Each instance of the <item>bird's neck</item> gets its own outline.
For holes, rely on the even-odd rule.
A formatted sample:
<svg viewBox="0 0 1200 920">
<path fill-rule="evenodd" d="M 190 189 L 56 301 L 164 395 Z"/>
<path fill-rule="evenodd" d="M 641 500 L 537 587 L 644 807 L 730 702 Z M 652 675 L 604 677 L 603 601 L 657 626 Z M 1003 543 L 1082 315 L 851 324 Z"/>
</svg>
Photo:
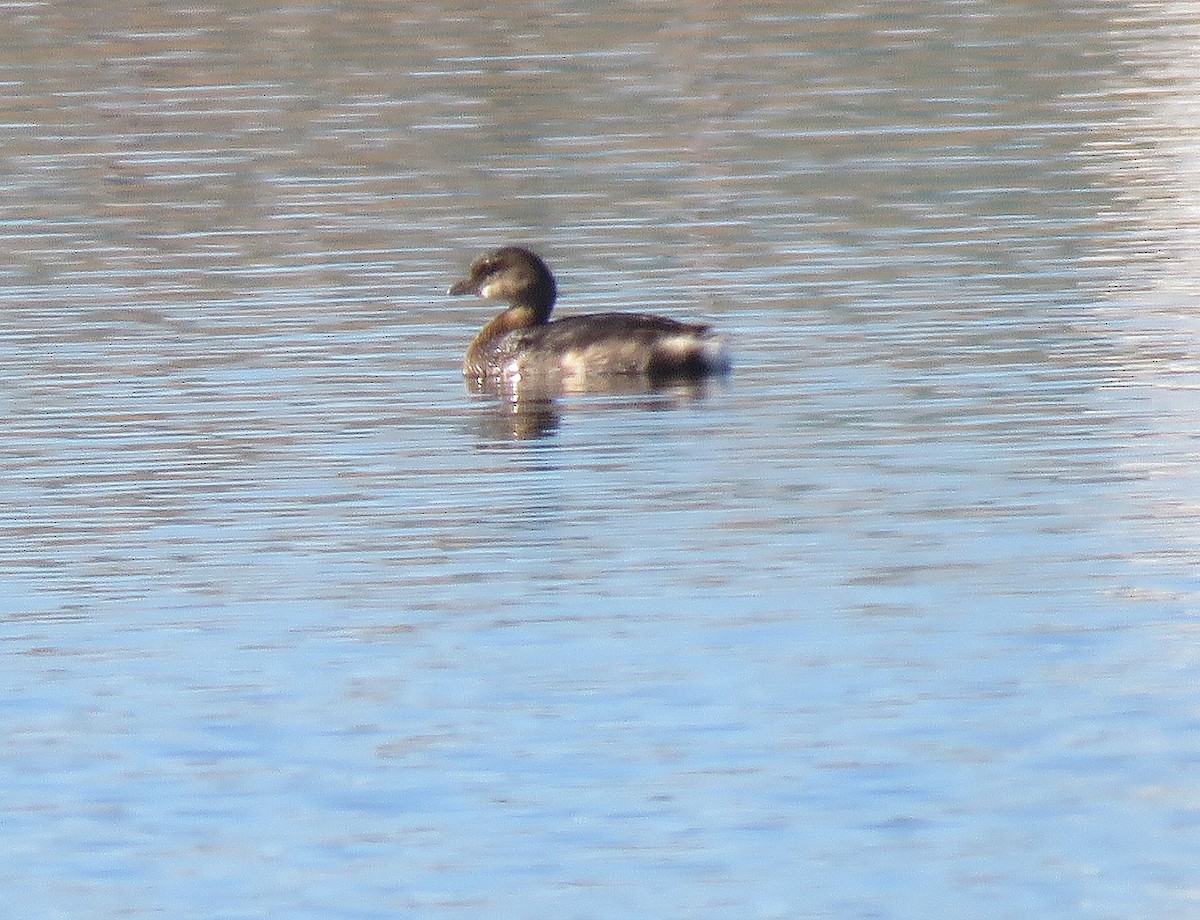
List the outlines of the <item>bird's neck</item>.
<svg viewBox="0 0 1200 920">
<path fill-rule="evenodd" d="M 531 306 L 515 305 L 505 310 L 484 326 L 474 338 L 468 347 L 464 362 L 464 372 L 471 376 L 485 376 L 490 362 L 489 357 L 504 335 L 519 330 L 546 324 L 549 311 L 541 311 Z"/>
<path fill-rule="evenodd" d="M 479 334 L 480 337 L 486 336 L 490 338 L 513 331 L 545 324 L 548 320 L 550 311 L 531 304 L 515 303 L 503 311 L 483 327 Z"/>
</svg>

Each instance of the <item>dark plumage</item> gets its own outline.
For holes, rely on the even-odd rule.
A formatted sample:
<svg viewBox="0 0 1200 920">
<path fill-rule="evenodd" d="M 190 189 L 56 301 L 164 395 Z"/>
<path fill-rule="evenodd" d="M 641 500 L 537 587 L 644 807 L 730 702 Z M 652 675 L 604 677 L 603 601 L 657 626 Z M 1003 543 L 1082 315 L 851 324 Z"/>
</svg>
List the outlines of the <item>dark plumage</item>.
<svg viewBox="0 0 1200 920">
<path fill-rule="evenodd" d="M 655 384 L 678 380 L 693 380 L 728 370 L 729 358 L 725 340 L 706 325 L 692 324 L 657 316 L 635 313 L 590 314 L 549 321 L 557 293 L 552 273 L 537 255 L 520 247 L 503 247 L 477 259 L 470 267 L 468 277 L 450 287 L 448 294 L 474 293 L 484 298 L 507 302 L 510 306 L 488 323 L 469 344 L 463 365 L 464 376 L 476 381 L 499 380 L 517 382 L 533 378 L 544 383 L 585 381 L 591 378 L 638 377 Z"/>
</svg>

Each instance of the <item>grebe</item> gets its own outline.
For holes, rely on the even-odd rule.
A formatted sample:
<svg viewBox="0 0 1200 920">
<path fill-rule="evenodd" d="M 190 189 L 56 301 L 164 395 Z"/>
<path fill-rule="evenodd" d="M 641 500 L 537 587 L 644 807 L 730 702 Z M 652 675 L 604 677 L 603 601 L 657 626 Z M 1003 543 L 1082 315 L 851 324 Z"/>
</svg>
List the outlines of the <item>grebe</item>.
<svg viewBox="0 0 1200 920">
<path fill-rule="evenodd" d="M 652 385 L 698 379 L 728 371 L 730 362 L 726 341 L 707 325 L 691 324 L 652 315 L 633 313 L 601 313 L 549 320 L 556 297 L 555 279 L 543 260 L 527 249 L 508 245 L 480 257 L 471 264 L 468 277 L 450 286 L 448 295 L 473 293 L 485 299 L 507 302 L 510 306 L 484 326 L 467 348 L 462 373 L 472 381 L 503 381 L 578 382 L 585 379 L 640 378 Z"/>
</svg>

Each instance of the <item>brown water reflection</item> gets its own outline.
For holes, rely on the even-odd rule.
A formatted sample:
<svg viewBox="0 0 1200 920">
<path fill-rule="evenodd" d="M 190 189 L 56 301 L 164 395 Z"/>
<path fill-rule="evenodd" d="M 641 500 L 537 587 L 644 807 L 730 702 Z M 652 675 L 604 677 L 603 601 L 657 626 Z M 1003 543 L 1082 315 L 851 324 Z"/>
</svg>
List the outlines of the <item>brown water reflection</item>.
<svg viewBox="0 0 1200 920">
<path fill-rule="evenodd" d="M 770 267 L 774 281 L 810 290 L 818 280 L 805 262 L 863 246 L 887 256 L 874 281 L 911 282 L 910 272 L 952 274 L 962 265 L 1009 272 L 1039 255 L 1038 195 L 1077 185 L 1070 154 L 1110 120 L 1091 97 L 1095 75 L 1118 64 L 1097 17 L 1108 10 L 1035 5 L 1014 11 L 935 5 L 897 14 L 894 4 L 855 5 L 838 10 L 788 11 L 758 3 L 686 4 L 672 9 L 616 3 L 601 17 L 567 6 L 427 4 L 410 8 L 365 4 L 246 11 L 236 3 L 187 8 L 54 3 L 24 7 L 3 22 L 9 77 L 23 91 L 9 95 L 9 205 L 21 231 L 10 242 L 31 279 L 89 267 L 117 299 L 183 289 L 246 291 L 265 272 L 286 273 L 297 286 L 343 287 L 384 300 L 410 290 L 396 266 L 421 271 L 494 239 L 497 227 L 535 234 L 554 248 L 583 249 L 591 261 L 697 272 L 716 297 L 728 275 Z M 1030 177 L 1030 163 L 1059 163 Z M 939 259 L 921 249 L 942 244 Z"/>
</svg>

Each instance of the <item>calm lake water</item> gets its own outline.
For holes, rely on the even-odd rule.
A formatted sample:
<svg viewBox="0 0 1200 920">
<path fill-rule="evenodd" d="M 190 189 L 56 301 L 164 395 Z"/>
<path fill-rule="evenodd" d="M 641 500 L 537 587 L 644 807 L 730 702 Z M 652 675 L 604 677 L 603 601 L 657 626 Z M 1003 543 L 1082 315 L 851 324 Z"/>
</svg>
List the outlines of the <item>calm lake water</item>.
<svg viewBox="0 0 1200 920">
<path fill-rule="evenodd" d="M 0 2 L 0 459 L 2 915 L 41 918 L 1144 918 L 1200 916 L 1200 335 L 1200 15 L 1194 2 L 862 3 L 684 2 L 153 4 Z M 443 292 L 481 250 L 510 241 L 533 245 L 559 271 L 561 313 L 629 308 L 715 323 L 734 341 L 735 373 L 705 393 L 593 394 L 529 406 L 467 393 L 458 362 L 490 307 Z"/>
</svg>

